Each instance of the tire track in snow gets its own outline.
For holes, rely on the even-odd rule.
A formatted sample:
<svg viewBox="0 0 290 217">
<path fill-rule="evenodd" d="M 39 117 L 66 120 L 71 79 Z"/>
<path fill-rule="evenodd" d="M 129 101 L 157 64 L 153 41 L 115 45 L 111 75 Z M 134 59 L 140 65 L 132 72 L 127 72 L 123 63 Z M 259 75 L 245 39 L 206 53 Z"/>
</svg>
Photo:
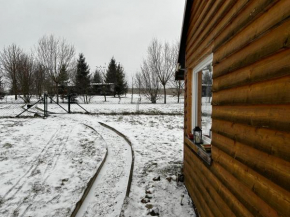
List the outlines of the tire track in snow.
<svg viewBox="0 0 290 217">
<path fill-rule="evenodd" d="M 41 184 L 42 187 L 46 181 L 50 176 L 55 168 L 60 156 L 66 145 L 72 131 L 75 127 L 69 128 L 69 127 L 65 125 L 61 125 L 61 132 L 59 132 L 52 142 L 53 146 L 50 146 L 45 153 L 49 153 L 47 152 L 53 147 L 52 153 L 53 152 L 55 153 L 53 154 L 48 154 L 48 159 L 46 158 L 48 161 L 47 165 L 42 175 L 43 177 L 46 175 Z M 20 208 L 24 205 L 28 206 L 24 209 L 24 210 L 22 214 L 19 216 L 23 217 L 33 204 L 34 201 L 37 196 L 37 192 L 30 191 L 28 198 L 31 198 L 28 204 L 24 204 L 25 198 L 19 202 L 19 204 L 16 210 L 20 210 Z"/>
<path fill-rule="evenodd" d="M 4 194 L 3 199 L 6 199 L 6 198 L 12 191 L 16 189 L 16 191 L 8 199 L 10 199 L 16 195 L 18 191 L 22 188 L 23 184 L 26 182 L 25 180 L 22 184 L 21 181 L 23 179 L 26 177 L 26 181 L 29 176 L 30 173 L 30 175 L 34 173 L 39 164 L 39 161 L 43 153 L 45 153 L 49 147 L 50 145 L 51 147 L 52 142 L 55 138 L 58 133 L 61 129 L 62 128 L 58 129 L 57 129 L 53 135 L 52 135 L 47 143 L 43 148 L 40 153 L 31 163 L 31 167 L 25 172 L 23 176 L 19 178 L 13 186 Z"/>
<path fill-rule="evenodd" d="M 26 183 L 30 181 L 29 179 L 36 175 L 37 177 L 38 173 L 35 173 L 41 164 L 40 161 L 45 160 L 49 162 L 42 173 L 40 172 L 44 177 L 47 173 L 47 175 L 40 184 L 41 186 L 45 183 L 47 179 L 51 174 L 54 168 L 53 165 L 54 162 L 56 164 L 59 157 L 56 153 L 61 147 L 62 145 L 62 149 L 66 144 L 67 143 L 62 141 L 68 141 L 69 135 L 73 128 L 72 129 L 65 126 L 66 125 L 61 125 L 61 126 L 57 131 L 50 139 L 46 146 L 42 149 L 41 153 L 38 157 L 38 163 L 36 160 L 37 163 L 34 168 L 34 169 L 22 184 L 18 191 L 10 197 L 12 199 L 21 189 Z M 17 207 L 14 210 L 15 213 L 19 213 L 23 209 L 23 205 L 25 205 L 24 212 L 19 216 L 24 216 L 25 214 L 30 208 L 33 204 L 34 199 L 35 199 L 38 194 L 38 193 L 32 190 L 31 190 L 28 195 L 25 196 L 19 199 Z M 25 202 L 29 197 L 29 203 Z M 54 152 L 54 154 L 49 154 L 50 151 Z M 37 180 L 38 177 L 34 178 Z"/>
<path fill-rule="evenodd" d="M 130 179 L 130 172 L 132 161 L 132 157 L 131 148 L 125 139 L 113 131 L 102 126 L 98 124 L 98 127 L 94 126 L 95 130 L 101 134 L 108 146 L 108 154 L 107 159 L 103 166 L 92 187 L 90 191 L 76 215 L 78 217 L 100 216 L 105 217 L 119 217 L 123 204 L 124 198 L 126 197 L 128 180 Z"/>
</svg>

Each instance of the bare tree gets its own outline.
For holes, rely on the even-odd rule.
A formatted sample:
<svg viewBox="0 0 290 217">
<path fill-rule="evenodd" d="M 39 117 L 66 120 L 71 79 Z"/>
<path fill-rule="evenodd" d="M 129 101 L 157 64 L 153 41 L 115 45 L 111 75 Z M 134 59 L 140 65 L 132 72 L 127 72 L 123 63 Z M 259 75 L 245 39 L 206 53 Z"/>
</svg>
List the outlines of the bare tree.
<svg viewBox="0 0 290 217">
<path fill-rule="evenodd" d="M 5 95 L 4 86 L 4 77 L 2 69 L 1 71 L 1 66 L 0 68 L 0 99 L 2 100 L 3 99 Z"/>
<path fill-rule="evenodd" d="M 35 63 L 34 72 L 35 89 L 36 94 L 37 94 L 40 98 L 44 90 L 46 78 L 45 73 L 46 73 L 45 68 L 44 66 L 39 63 Z"/>
<path fill-rule="evenodd" d="M 138 89 L 138 92 L 140 98 L 141 96 L 142 82 L 142 74 L 140 73 L 136 73 L 135 76 L 135 85 Z"/>
<path fill-rule="evenodd" d="M 75 50 L 73 45 L 69 45 L 66 41 L 65 39 L 60 39 L 56 38 L 52 35 L 48 36 L 44 36 L 39 40 L 37 50 L 37 54 L 39 62 L 45 67 L 50 78 L 51 78 L 55 85 L 55 91 L 57 95 L 57 103 L 59 102 L 58 91 L 59 77 L 60 71 L 62 66 L 65 66 L 67 69 L 71 67 L 72 60 L 75 55 Z"/>
<path fill-rule="evenodd" d="M 180 80 L 172 80 L 171 85 L 173 86 L 174 90 L 173 89 L 174 95 L 178 96 L 177 97 L 177 101 L 179 104 L 180 100 L 180 97 L 184 90 L 184 81 Z"/>
<path fill-rule="evenodd" d="M 157 101 L 160 97 L 160 84 L 155 70 L 152 70 L 152 64 L 150 68 L 150 62 L 148 65 L 148 63 L 145 59 L 141 67 L 141 73 L 135 77 L 139 77 L 141 82 L 142 89 L 144 90 L 144 94 L 146 98 L 150 100 L 152 103 L 156 103 Z"/>
<path fill-rule="evenodd" d="M 173 77 L 175 69 L 176 57 L 176 45 L 174 44 L 170 45 L 167 41 L 163 44 L 156 39 L 153 39 L 151 43 L 148 48 L 148 59 L 150 63 L 150 67 L 152 67 L 152 69 L 158 76 L 158 78 L 163 87 L 164 97 L 164 102 L 166 105 L 166 86 L 172 77 Z"/>
<path fill-rule="evenodd" d="M 32 96 L 34 89 L 35 74 L 34 61 L 33 57 L 34 56 L 23 53 L 20 57 L 19 61 L 17 65 L 17 78 L 19 90 L 19 97 L 23 99 L 25 103 L 30 103 L 30 100 Z"/>
<path fill-rule="evenodd" d="M 179 104 L 180 100 L 180 95 L 183 93 L 184 89 L 185 86 L 184 81 L 179 80 L 175 80 L 175 79 L 173 75 L 175 74 L 173 73 L 171 79 L 171 85 L 172 85 L 174 89 L 174 93 L 177 97 L 177 101 Z M 177 62 L 179 50 L 179 42 L 175 42 L 177 43 L 173 43 L 171 49 L 171 59 L 172 67 L 174 67 Z M 174 68 L 173 71 L 174 72 Z"/>
<path fill-rule="evenodd" d="M 18 91 L 17 80 L 17 66 L 19 62 L 20 58 L 20 57 L 23 53 L 22 49 L 20 49 L 17 45 L 13 44 L 4 49 L 0 54 L 1 70 L 3 71 L 5 76 L 8 80 L 11 86 L 12 93 L 15 95 L 15 100 L 17 100 Z"/>
</svg>

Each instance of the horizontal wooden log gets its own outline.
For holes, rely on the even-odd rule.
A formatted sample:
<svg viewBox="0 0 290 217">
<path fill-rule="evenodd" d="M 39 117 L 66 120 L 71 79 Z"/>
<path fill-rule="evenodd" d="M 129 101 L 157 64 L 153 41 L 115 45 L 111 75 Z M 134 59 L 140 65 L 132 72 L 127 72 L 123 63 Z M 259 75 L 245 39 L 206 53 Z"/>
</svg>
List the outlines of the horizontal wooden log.
<svg viewBox="0 0 290 217">
<path fill-rule="evenodd" d="M 214 65 L 213 70 L 213 79 L 226 74 L 233 71 L 249 65 L 275 53 L 280 50 L 290 48 L 290 20 L 288 20 L 276 28 L 270 31 L 262 37 L 258 39 L 253 42 L 248 46 L 230 56 L 218 64 Z"/>
<path fill-rule="evenodd" d="M 273 217 L 278 217 L 278 213 L 265 202 L 256 195 L 253 191 L 243 184 L 226 170 L 219 164 L 214 161 L 214 162 L 211 167 L 211 170 L 219 179 L 235 196 L 239 201 L 241 201 L 254 216 Z"/>
<path fill-rule="evenodd" d="M 187 59 L 186 60 L 186 68 L 192 68 L 192 70 L 195 66 L 212 53 L 212 49 L 213 45 L 208 46 L 205 50 L 204 48 L 201 53 L 198 54 L 200 55 L 193 56 L 195 55 L 189 56 L 186 54 L 186 58 L 189 58 Z M 192 74 L 192 71 L 191 72 Z"/>
<path fill-rule="evenodd" d="M 289 174 L 290 168 L 290 162 L 284 160 L 267 154 L 256 149 L 215 133 L 213 133 L 213 137 L 212 144 L 232 157 L 260 174 L 288 191 L 290 190 L 290 172 Z"/>
<path fill-rule="evenodd" d="M 261 128 L 257 128 L 242 124 L 235 123 L 221 120 L 214 119 L 212 123 L 212 132 L 219 134 L 223 136 L 215 137 L 214 141 L 220 144 L 227 144 L 223 140 L 225 137 L 250 146 L 255 148 L 268 154 L 272 155 L 290 162 L 290 133 L 285 132 L 281 131 L 272 130 Z M 231 155 L 235 153 L 230 152 L 226 152 Z"/>
<path fill-rule="evenodd" d="M 284 77 L 252 84 L 234 88 L 218 91 L 213 94 L 212 103 L 214 105 L 239 105 L 272 104 L 272 105 L 277 104 L 286 104 L 290 103 L 290 75 Z"/>
<path fill-rule="evenodd" d="M 225 89 L 231 88 L 237 86 L 242 86 L 248 84 L 252 84 L 257 82 L 264 81 L 284 76 L 290 75 L 290 49 L 280 52 L 253 64 L 241 69 L 225 75 L 214 79 L 212 90 L 214 92 Z"/>
<path fill-rule="evenodd" d="M 190 21 L 188 28 L 186 40 L 186 44 L 188 43 L 189 37 L 188 37 L 190 33 L 200 16 L 206 6 L 208 2 L 209 1 L 202 1 L 195 3 L 198 4 L 198 7 L 196 8 L 194 13 L 191 12 L 191 17 L 189 23 Z"/>
<path fill-rule="evenodd" d="M 204 2 L 206 2 L 206 3 L 204 7 L 200 12 L 200 14 L 199 14 L 197 19 L 192 21 L 188 32 L 187 39 L 188 41 L 190 38 L 203 21 L 207 15 L 213 5 L 214 5 L 215 1 L 216 0 L 209 0 Z"/>
<path fill-rule="evenodd" d="M 212 166 L 210 167 L 205 166 L 201 160 L 185 145 L 184 148 L 184 160 L 188 162 L 191 167 L 195 167 L 197 168 L 199 173 L 202 173 L 203 176 L 207 177 L 212 186 L 217 192 L 233 212 L 236 216 L 243 217 L 249 217 L 254 216 L 247 209 L 224 185 L 210 170 Z"/>
<path fill-rule="evenodd" d="M 273 183 L 245 165 L 223 152 L 218 149 L 220 148 L 215 145 L 213 147 L 213 159 L 217 162 L 226 170 L 255 193 L 259 197 L 277 211 L 280 216 L 286 216 L 290 211 L 290 192 Z"/>
<path fill-rule="evenodd" d="M 213 210 L 213 214 L 216 216 L 224 216 L 226 217 L 235 216 L 234 214 L 216 191 L 211 185 L 211 183 L 207 180 L 208 179 L 201 174 L 195 167 L 190 167 L 190 165 L 189 165 L 185 168 L 187 168 L 185 175 L 186 176 L 190 179 L 195 179 L 197 184 L 197 186 L 204 198 L 205 196 L 207 201 L 208 201 L 209 207 Z M 184 164 L 188 164 L 187 160 Z"/>
<path fill-rule="evenodd" d="M 187 35 L 188 35 L 189 32 L 191 27 L 192 27 L 200 14 L 202 10 L 202 9 L 206 3 L 207 2 L 200 0 L 196 0 L 198 1 L 194 1 L 191 9 L 190 19 L 190 23 L 189 23 Z"/>
<path fill-rule="evenodd" d="M 233 53 L 238 51 L 256 39 L 262 35 L 267 31 L 281 22 L 290 16 L 290 0 L 281 0 L 258 18 L 245 28 L 233 37 L 232 39 L 215 51 L 213 63 L 220 62 L 225 58 L 229 56 Z"/>
<path fill-rule="evenodd" d="M 255 1 L 250 1 L 246 8 L 230 23 L 228 23 L 228 25 L 226 29 L 215 39 L 215 46 L 213 51 L 215 52 L 221 46 L 225 43 L 227 42 L 234 36 L 238 33 L 244 30 L 245 26 L 246 27 L 256 19 L 264 12 L 268 10 L 277 0 L 257 0 Z"/>
<path fill-rule="evenodd" d="M 233 6 L 236 2 L 236 0 L 226 0 L 221 6 L 220 8 L 209 21 L 210 22 L 203 26 L 203 28 L 199 27 L 200 33 L 200 35 L 194 34 L 194 36 L 190 38 L 190 39 L 187 46 L 188 51 L 191 50 L 196 49 L 196 47 L 202 43 L 206 38 L 211 36 L 213 33 L 213 31 L 224 17 L 226 16 L 228 12 Z"/>
<path fill-rule="evenodd" d="M 267 105 L 263 106 L 213 106 L 212 117 L 214 119 L 224 120 L 236 123 L 245 124 L 255 127 L 272 129 L 273 130 L 277 130 L 289 132 L 290 130 L 290 105 Z"/>
<path fill-rule="evenodd" d="M 205 215 L 206 216 L 210 216 L 214 217 L 214 216 L 207 202 L 201 194 L 198 189 L 197 186 L 196 180 L 191 178 L 190 175 L 189 175 L 185 173 L 186 179 L 187 179 L 186 184 L 187 182 L 187 186 L 191 187 L 190 188 L 193 193 L 191 194 L 195 195 L 195 199 L 194 202 L 199 202 L 199 204 L 198 211 L 202 211 Z"/>
<path fill-rule="evenodd" d="M 205 49 L 209 47 L 209 46 L 213 48 L 213 44 L 212 43 L 214 38 L 216 38 L 224 29 L 240 12 L 247 5 L 249 1 L 247 0 L 239 0 L 232 7 L 229 12 L 225 14 L 221 21 L 219 21 L 213 29 L 207 35 L 202 41 L 197 40 L 196 42 L 192 41 L 188 42 L 187 44 L 187 48 L 186 52 L 188 57 L 193 57 L 188 60 L 189 61 L 187 65 L 193 65 L 192 61 L 198 57 L 203 51 Z M 212 51 L 213 50 L 209 51 L 212 52 Z"/>
<path fill-rule="evenodd" d="M 224 0 L 220 0 L 213 2 L 213 4 L 207 13 L 206 13 L 204 18 L 203 18 L 199 24 L 196 23 L 196 24 L 191 30 L 188 35 L 188 40 L 189 44 L 187 47 L 188 50 L 194 41 L 199 40 L 200 40 L 200 35 L 214 18 L 216 20 L 217 15 L 219 17 L 217 13 L 218 12 L 220 7 L 224 4 Z M 232 5 L 233 1 L 227 1 L 229 2 L 224 5 L 228 5 L 230 2 Z"/>
<path fill-rule="evenodd" d="M 194 184 L 185 178 L 185 185 L 195 205 L 196 205 L 197 211 L 198 213 L 196 214 L 202 216 L 200 217 L 206 216 L 205 212 L 203 211 L 202 206 L 200 202 L 197 198 L 194 192 L 194 186 L 193 186 Z"/>
<path fill-rule="evenodd" d="M 199 193 L 199 197 L 202 197 L 206 206 L 207 210 L 204 212 L 209 212 L 213 215 L 211 216 L 220 217 L 224 217 L 224 216 L 219 209 L 210 196 L 201 182 L 199 177 L 195 175 L 194 171 L 190 167 L 186 167 L 189 168 L 185 171 L 184 175 L 186 176 L 190 183 L 194 183 L 195 188 L 198 193 Z M 187 162 L 184 163 L 187 164 Z"/>
</svg>

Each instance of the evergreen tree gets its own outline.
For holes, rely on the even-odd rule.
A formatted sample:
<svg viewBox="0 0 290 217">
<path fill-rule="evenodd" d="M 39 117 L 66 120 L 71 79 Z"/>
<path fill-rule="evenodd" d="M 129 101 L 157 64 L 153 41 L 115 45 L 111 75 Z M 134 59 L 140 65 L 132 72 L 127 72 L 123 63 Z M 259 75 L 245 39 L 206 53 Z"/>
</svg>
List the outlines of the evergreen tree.
<svg viewBox="0 0 290 217">
<path fill-rule="evenodd" d="M 105 82 L 108 83 L 113 83 L 114 85 L 114 98 L 117 94 L 119 96 L 127 93 L 128 87 L 127 83 L 125 80 L 125 76 L 123 67 L 119 64 L 117 65 L 115 60 L 114 57 L 113 57 L 110 62 L 107 70 Z"/>
<path fill-rule="evenodd" d="M 90 73 L 88 64 L 86 63 L 84 55 L 82 53 L 79 55 L 79 59 L 77 60 L 77 64 L 76 81 L 76 85 L 75 83 L 77 93 L 81 95 L 83 95 L 84 101 L 84 103 L 88 103 L 88 95 L 90 92 Z"/>
<path fill-rule="evenodd" d="M 102 83 L 103 82 L 102 75 L 100 71 L 96 69 L 95 73 L 94 74 L 92 82 L 95 83 Z"/>
<path fill-rule="evenodd" d="M 60 95 L 61 93 L 61 98 L 64 103 L 65 94 L 66 95 L 68 94 L 66 86 L 67 86 L 69 80 L 69 76 L 66 68 L 66 65 L 63 64 L 61 67 L 60 72 L 58 77 L 58 81 L 59 87 L 58 85 L 59 90 L 58 90 Z"/>
<path fill-rule="evenodd" d="M 62 86 L 66 86 L 68 82 L 69 78 L 69 76 L 65 65 L 61 65 L 63 66 L 61 67 L 58 79 L 59 84 Z"/>
<path fill-rule="evenodd" d="M 114 58 L 113 56 L 109 64 L 106 74 L 105 83 L 112 83 L 116 84 L 117 67 L 117 66 L 116 62 Z M 116 93 L 115 92 L 114 90 L 114 97 Z"/>
<path fill-rule="evenodd" d="M 115 90 L 116 94 L 120 97 L 120 95 L 125 94 L 126 94 L 128 90 L 128 86 L 126 80 L 125 81 L 125 76 L 123 67 L 119 64 L 118 64 L 117 68 L 116 81 L 115 86 Z"/>
</svg>

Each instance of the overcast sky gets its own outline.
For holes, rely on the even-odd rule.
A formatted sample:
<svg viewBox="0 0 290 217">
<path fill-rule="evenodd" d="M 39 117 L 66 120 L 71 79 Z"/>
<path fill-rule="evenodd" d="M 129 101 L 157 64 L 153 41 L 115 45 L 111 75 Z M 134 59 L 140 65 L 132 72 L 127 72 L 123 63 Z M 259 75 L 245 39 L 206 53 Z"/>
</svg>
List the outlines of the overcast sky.
<svg viewBox="0 0 290 217">
<path fill-rule="evenodd" d="M 181 31 L 185 0 L 79 0 L 0 0 L 0 48 L 2 52 L 4 47 L 14 43 L 27 51 L 31 50 L 42 36 L 52 34 L 57 37 L 65 38 L 67 41 L 75 46 L 77 54 L 81 52 L 83 53 L 92 71 L 98 66 L 108 64 L 112 56 L 124 66 L 128 80 L 139 68 L 148 46 L 153 37 L 171 42 L 179 40 Z"/>
</svg>

